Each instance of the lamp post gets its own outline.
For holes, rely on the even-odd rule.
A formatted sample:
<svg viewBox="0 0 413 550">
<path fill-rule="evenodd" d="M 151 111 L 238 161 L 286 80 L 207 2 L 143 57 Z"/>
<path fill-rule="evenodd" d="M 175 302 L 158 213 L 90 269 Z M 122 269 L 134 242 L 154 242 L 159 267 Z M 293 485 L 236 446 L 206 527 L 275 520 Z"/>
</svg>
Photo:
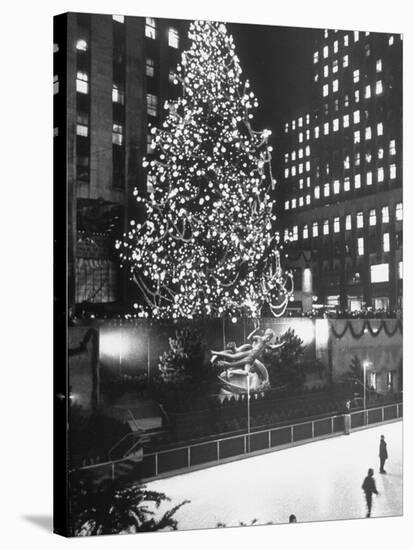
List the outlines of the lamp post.
<svg viewBox="0 0 413 550">
<path fill-rule="evenodd" d="M 250 448 L 250 381 L 249 372 L 247 375 L 247 452 L 249 452 Z"/>
<path fill-rule="evenodd" d="M 367 416 L 366 409 L 366 373 L 368 366 L 368 362 L 364 360 L 363 365 L 363 399 L 364 419 L 364 424 L 366 425 Z"/>
</svg>

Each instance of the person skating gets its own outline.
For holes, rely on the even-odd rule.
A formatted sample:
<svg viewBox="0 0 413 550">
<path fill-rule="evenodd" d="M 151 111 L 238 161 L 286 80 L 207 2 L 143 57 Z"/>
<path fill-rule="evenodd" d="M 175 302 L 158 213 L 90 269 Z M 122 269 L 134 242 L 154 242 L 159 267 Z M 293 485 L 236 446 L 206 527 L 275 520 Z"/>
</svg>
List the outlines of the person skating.
<svg viewBox="0 0 413 550">
<path fill-rule="evenodd" d="M 388 457 L 387 448 L 387 443 L 385 442 L 384 435 L 381 435 L 379 448 L 380 468 L 380 473 L 381 473 L 385 474 L 386 472 L 384 469 L 384 464 Z"/>
<path fill-rule="evenodd" d="M 372 501 L 372 497 L 373 493 L 377 495 L 379 494 L 376 487 L 375 481 L 373 477 L 374 472 L 372 468 L 370 468 L 366 477 L 363 482 L 362 487 L 363 492 L 364 491 L 366 500 L 367 508 L 367 512 L 366 517 L 371 517 Z"/>
</svg>

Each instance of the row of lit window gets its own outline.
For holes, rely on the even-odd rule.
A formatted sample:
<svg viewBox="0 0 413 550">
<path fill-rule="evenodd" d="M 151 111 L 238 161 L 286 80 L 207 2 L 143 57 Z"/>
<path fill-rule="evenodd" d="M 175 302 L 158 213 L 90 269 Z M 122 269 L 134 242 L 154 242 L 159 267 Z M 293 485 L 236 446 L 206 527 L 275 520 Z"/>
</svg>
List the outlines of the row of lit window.
<svg viewBox="0 0 413 550">
<path fill-rule="evenodd" d="M 154 59 L 150 58 L 146 58 L 146 76 L 152 79 L 155 75 L 155 63 Z M 175 81 L 175 72 L 171 69 L 170 68 L 168 77 L 170 83 L 174 83 Z"/>
<path fill-rule="evenodd" d="M 322 57 L 325 59 L 329 57 L 330 53 L 330 49 L 328 45 L 325 45 L 322 50 Z M 313 63 L 315 64 L 319 62 L 321 54 L 321 51 L 315 51 L 313 55 Z M 349 34 L 343 35 L 343 46 L 347 48 L 350 44 L 350 39 Z M 339 40 L 335 40 L 333 43 L 332 53 L 334 54 L 338 53 L 339 47 Z M 359 32 L 355 30 L 353 34 L 354 36 L 354 43 L 358 42 L 359 38 Z M 391 35 L 388 40 L 388 45 L 391 46 L 394 44 L 394 37 L 395 36 Z M 366 32 L 365 35 L 368 36 L 369 32 Z"/>
<path fill-rule="evenodd" d="M 297 153 L 299 159 L 304 157 L 304 149 L 300 148 Z M 305 148 L 305 156 L 310 156 L 310 147 L 308 144 Z M 291 154 L 291 161 L 295 161 L 296 159 L 296 152 L 294 149 Z M 285 153 L 284 158 L 286 164 L 289 160 L 289 153 Z"/>
<path fill-rule="evenodd" d="M 337 58 L 332 63 L 332 74 L 337 73 L 339 67 Z M 349 63 L 349 58 L 347 54 L 342 58 L 342 64 L 343 68 L 348 67 Z M 353 82 L 359 82 L 360 73 L 358 69 L 353 72 Z M 329 65 L 324 65 L 323 70 L 323 74 L 324 78 L 329 78 Z M 382 60 L 378 59 L 376 62 L 376 72 L 382 72 Z M 318 81 L 318 73 L 316 73 L 314 77 L 314 81 Z M 354 80 L 356 71 L 357 73 L 357 80 Z"/>
<path fill-rule="evenodd" d="M 381 80 L 378 80 L 375 85 L 375 91 L 376 95 L 382 94 L 383 90 L 383 84 Z M 339 88 L 339 83 L 338 79 L 334 79 L 332 83 L 331 88 L 331 92 L 334 93 L 338 92 Z M 329 96 L 330 91 L 330 85 L 327 83 L 323 85 L 323 97 Z M 369 83 L 365 88 L 364 97 L 367 99 L 371 97 L 371 86 Z M 359 82 L 359 70 L 353 72 L 354 75 L 353 79 L 354 83 Z"/>
<path fill-rule="evenodd" d="M 292 132 L 294 129 L 303 127 L 304 121 L 305 121 L 305 125 L 309 125 L 310 121 L 310 114 L 306 114 L 306 116 L 304 117 L 300 117 L 291 121 L 291 126 L 288 122 L 286 123 L 285 124 L 285 133 L 289 133 L 288 132 L 291 127 Z"/>
<path fill-rule="evenodd" d="M 145 36 L 151 39 L 157 39 L 157 28 L 156 19 L 147 17 L 145 23 Z M 168 46 L 175 48 L 179 48 L 179 34 L 176 28 L 171 27 L 168 31 Z"/>
<path fill-rule="evenodd" d="M 330 132 L 330 127 L 332 132 L 337 132 L 340 128 L 340 121 L 338 117 L 333 120 L 331 126 L 329 121 L 323 124 L 323 134 L 327 136 Z M 367 126 L 364 131 L 364 139 L 368 140 L 372 139 L 372 130 L 371 126 Z M 355 130 L 353 140 L 355 144 L 361 143 L 361 134 L 360 130 Z M 381 123 L 377 123 L 376 130 L 376 136 L 383 136 L 383 124 Z M 349 127 L 350 122 L 349 115 L 343 115 L 343 127 L 345 128 Z M 360 115 L 357 110 L 353 115 L 353 124 L 360 124 Z M 317 139 L 320 137 L 320 127 L 316 126 L 314 129 L 314 138 Z"/>
</svg>

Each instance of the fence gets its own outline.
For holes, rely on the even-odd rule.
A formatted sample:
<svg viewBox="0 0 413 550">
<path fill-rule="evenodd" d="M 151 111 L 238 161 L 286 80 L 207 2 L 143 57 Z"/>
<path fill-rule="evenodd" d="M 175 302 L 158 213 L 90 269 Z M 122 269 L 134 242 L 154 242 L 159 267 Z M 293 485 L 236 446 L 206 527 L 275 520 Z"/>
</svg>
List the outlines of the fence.
<svg viewBox="0 0 413 550">
<path fill-rule="evenodd" d="M 152 480 L 162 476 L 167 476 L 242 458 L 248 455 L 258 454 L 268 452 L 282 446 L 293 446 L 301 442 L 308 442 L 315 439 L 341 434 L 345 431 L 344 420 L 344 415 L 340 414 L 319 419 L 304 421 L 299 423 L 221 438 L 214 440 L 146 454 L 138 461 L 130 457 L 120 460 L 84 467 L 80 469 L 86 473 L 87 469 L 95 479 L 116 478 L 128 475 L 140 480 Z M 355 430 L 375 424 L 397 419 L 403 417 L 403 403 L 395 403 L 390 405 L 357 411 L 349 414 L 349 428 Z"/>
</svg>

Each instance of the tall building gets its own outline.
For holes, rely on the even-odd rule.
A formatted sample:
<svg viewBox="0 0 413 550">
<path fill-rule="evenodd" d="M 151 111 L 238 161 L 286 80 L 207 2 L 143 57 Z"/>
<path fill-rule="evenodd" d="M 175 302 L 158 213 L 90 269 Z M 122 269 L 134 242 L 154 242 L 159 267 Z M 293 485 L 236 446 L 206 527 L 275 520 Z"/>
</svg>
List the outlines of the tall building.
<svg viewBox="0 0 413 550">
<path fill-rule="evenodd" d="M 145 190 L 146 176 L 142 167 L 142 158 L 147 154 L 149 128 L 161 124 L 164 99 L 176 96 L 177 90 L 172 81 L 175 68 L 180 59 L 180 52 L 186 41 L 186 22 L 162 19 L 77 13 L 69 13 L 56 17 L 54 46 L 55 66 L 54 78 L 55 120 L 54 137 L 66 143 L 66 184 L 68 203 L 68 283 L 69 303 L 79 311 L 83 310 L 112 313 L 122 310 L 126 303 L 127 284 L 126 275 L 120 271 L 115 242 L 123 233 L 134 208 L 133 191 L 135 185 Z"/>
<path fill-rule="evenodd" d="M 279 182 L 278 213 L 281 235 L 288 242 L 285 265 L 294 269 L 298 286 L 296 306 L 308 312 L 314 304 L 354 311 L 369 307 L 388 310 L 401 308 L 403 268 L 402 245 L 402 36 L 394 34 L 324 30 L 316 42 L 313 54 L 313 83 L 308 107 L 297 111 L 294 119 L 286 120 L 280 145 L 282 157 L 277 178 Z"/>
</svg>

